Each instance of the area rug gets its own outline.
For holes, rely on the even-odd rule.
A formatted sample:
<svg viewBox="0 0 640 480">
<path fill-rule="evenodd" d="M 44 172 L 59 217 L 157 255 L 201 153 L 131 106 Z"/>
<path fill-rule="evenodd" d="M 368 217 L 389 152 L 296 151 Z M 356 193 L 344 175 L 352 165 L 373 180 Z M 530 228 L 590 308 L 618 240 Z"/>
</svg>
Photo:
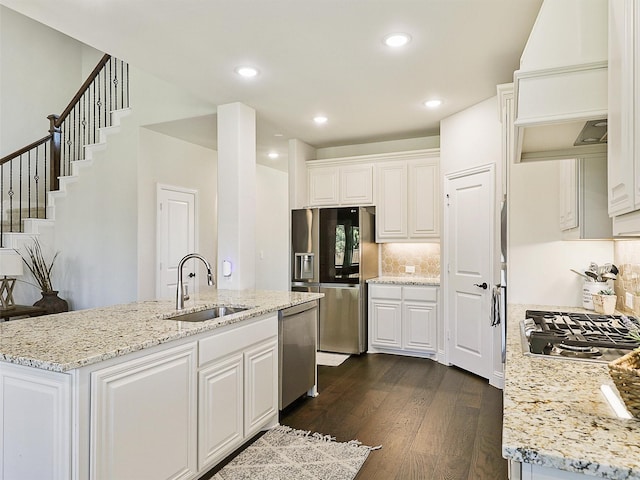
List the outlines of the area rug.
<svg viewBox="0 0 640 480">
<path fill-rule="evenodd" d="M 318 352 L 316 357 L 318 366 L 319 365 L 335 367 L 340 365 L 351 356 L 347 354 L 342 354 L 323 352 Z"/>
<path fill-rule="evenodd" d="M 242 452 L 213 477 L 212 480 L 352 480 L 364 463 L 371 451 L 381 447 L 374 448 L 361 445 L 359 441 L 337 442 L 331 436 L 292 429 L 287 426 L 279 426 L 267 432 Z"/>
</svg>

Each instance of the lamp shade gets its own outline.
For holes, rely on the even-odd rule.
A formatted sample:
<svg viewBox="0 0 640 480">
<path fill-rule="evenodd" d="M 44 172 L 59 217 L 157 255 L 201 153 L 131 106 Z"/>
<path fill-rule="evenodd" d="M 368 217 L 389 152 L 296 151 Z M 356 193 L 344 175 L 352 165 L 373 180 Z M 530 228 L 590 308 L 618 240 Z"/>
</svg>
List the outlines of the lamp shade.
<svg viewBox="0 0 640 480">
<path fill-rule="evenodd" d="M 12 249 L 0 249 L 0 276 L 18 276 L 23 275 L 23 262 L 22 258 L 19 253 Z"/>
</svg>

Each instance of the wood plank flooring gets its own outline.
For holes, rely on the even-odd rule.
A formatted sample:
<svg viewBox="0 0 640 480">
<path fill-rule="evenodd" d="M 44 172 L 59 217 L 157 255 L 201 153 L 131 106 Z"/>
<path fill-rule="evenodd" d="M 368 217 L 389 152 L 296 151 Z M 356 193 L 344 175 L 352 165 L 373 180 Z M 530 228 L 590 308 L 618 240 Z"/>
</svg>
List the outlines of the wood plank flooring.
<svg viewBox="0 0 640 480">
<path fill-rule="evenodd" d="M 507 480 L 507 462 L 501 457 L 502 391 L 490 386 L 486 380 L 452 367 L 446 367 L 430 360 L 382 354 L 372 355 L 352 356 L 339 367 L 320 366 L 318 382 L 320 395 L 316 398 L 302 398 L 281 413 L 280 423 L 299 429 L 334 435 L 338 441 L 358 440 L 369 446 L 383 445 L 381 450 L 372 451 L 355 480 Z M 201 479 L 209 478 L 221 468 L 222 463 Z"/>
<path fill-rule="evenodd" d="M 501 456 L 502 392 L 488 384 L 486 380 L 452 367 L 446 367 L 430 360 L 379 354 L 352 357 L 339 367 L 319 367 L 319 397 L 302 399 L 281 413 L 280 422 L 291 427 L 334 435 L 339 441 L 356 439 L 369 446 L 382 445 L 383 449 L 372 452 L 355 480 L 498 480 L 507 479 L 507 463 Z"/>
</svg>

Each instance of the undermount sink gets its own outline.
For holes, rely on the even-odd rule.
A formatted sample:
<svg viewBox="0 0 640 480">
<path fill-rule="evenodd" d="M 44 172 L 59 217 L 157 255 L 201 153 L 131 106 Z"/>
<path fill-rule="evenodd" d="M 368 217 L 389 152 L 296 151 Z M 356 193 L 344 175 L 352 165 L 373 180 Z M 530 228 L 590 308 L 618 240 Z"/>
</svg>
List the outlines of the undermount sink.
<svg viewBox="0 0 640 480">
<path fill-rule="evenodd" d="M 169 320 L 188 322 L 201 322 L 237 313 L 247 310 L 247 307 L 221 306 L 217 306 L 208 309 L 167 318 Z"/>
</svg>

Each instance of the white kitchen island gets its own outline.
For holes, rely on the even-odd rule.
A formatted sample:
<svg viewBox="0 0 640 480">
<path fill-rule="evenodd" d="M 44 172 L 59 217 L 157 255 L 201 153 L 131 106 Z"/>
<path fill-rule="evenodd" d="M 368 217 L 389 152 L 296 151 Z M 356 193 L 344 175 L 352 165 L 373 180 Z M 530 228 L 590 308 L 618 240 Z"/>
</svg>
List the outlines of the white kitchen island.
<svg viewBox="0 0 640 480">
<path fill-rule="evenodd" d="M 539 358 L 523 355 L 519 322 L 525 317 L 525 310 L 584 311 L 580 309 L 554 306 L 524 305 L 508 305 L 507 353 L 505 377 L 502 451 L 504 457 L 510 461 L 510 480 L 585 480 L 596 477 L 618 480 L 640 480 L 640 419 L 618 419 L 600 391 L 601 384 L 613 385 L 606 364 L 549 358 Z"/>
<path fill-rule="evenodd" d="M 180 313 L 199 311 L 217 305 L 248 306 L 246 311 L 202 322 L 184 322 L 167 319 L 177 314 L 173 301 L 141 302 L 0 323 L 0 471 L 2 480 L 52 479 L 63 480 L 110 479 L 127 480 L 196 479 L 262 429 L 278 423 L 278 310 L 315 300 L 322 295 L 308 293 L 221 290 L 208 293 L 190 301 Z"/>
</svg>

